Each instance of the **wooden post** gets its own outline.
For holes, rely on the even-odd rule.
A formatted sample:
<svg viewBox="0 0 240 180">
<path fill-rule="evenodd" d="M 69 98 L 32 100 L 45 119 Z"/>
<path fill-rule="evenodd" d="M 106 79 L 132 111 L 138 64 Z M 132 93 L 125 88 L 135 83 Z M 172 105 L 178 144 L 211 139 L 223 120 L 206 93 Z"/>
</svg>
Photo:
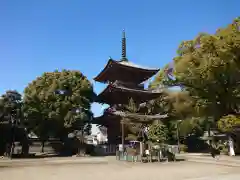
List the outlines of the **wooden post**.
<svg viewBox="0 0 240 180">
<path fill-rule="evenodd" d="M 157 153 L 158 157 L 158 162 L 162 161 L 161 160 L 162 154 L 161 147 Z"/>
<path fill-rule="evenodd" d="M 125 140 L 125 134 L 124 134 L 124 123 L 123 120 L 121 121 L 121 129 L 122 129 L 122 152 L 120 152 L 120 155 L 122 155 L 123 159 L 125 159 L 124 155 L 125 156 L 124 140 Z M 128 158 L 126 157 L 126 158 Z"/>
<path fill-rule="evenodd" d="M 122 119 L 121 123 L 122 133 L 122 148 L 123 152 L 121 153 L 124 153 L 124 142 L 125 138 L 124 129 L 124 123 Z"/>
<path fill-rule="evenodd" d="M 144 145 L 145 147 L 144 140 L 144 136 L 143 127 L 141 130 L 142 141 L 140 143 L 140 150 L 141 162 L 143 162 L 143 157 L 145 153 L 145 149 Z"/>
<path fill-rule="evenodd" d="M 143 150 L 144 152 L 143 147 L 143 143 L 144 142 L 140 141 L 140 152 L 141 162 L 143 162 Z"/>
</svg>

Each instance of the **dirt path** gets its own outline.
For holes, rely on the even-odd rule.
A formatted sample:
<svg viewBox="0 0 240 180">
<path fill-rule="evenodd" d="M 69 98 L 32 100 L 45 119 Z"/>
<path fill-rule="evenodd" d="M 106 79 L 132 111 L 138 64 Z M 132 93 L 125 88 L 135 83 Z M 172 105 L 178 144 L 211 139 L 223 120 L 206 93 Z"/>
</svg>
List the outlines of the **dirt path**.
<svg viewBox="0 0 240 180">
<path fill-rule="evenodd" d="M 72 164 L 66 163 L 60 163 L 52 165 L 42 164 L 39 161 L 39 165 L 24 167 L 0 168 L 0 180 L 27 180 L 25 179 L 34 180 L 79 180 L 79 179 L 86 180 L 145 180 L 186 180 L 184 179 L 193 180 L 211 180 L 215 179 L 222 180 L 233 180 L 240 179 L 240 175 L 239 168 L 230 167 L 213 165 L 214 164 L 207 164 L 188 162 L 165 163 L 159 164 L 161 163 L 146 164 L 136 163 L 138 164 L 120 162 L 112 160 L 108 160 L 104 159 L 103 163 L 96 164 L 92 163 L 76 163 Z"/>
</svg>

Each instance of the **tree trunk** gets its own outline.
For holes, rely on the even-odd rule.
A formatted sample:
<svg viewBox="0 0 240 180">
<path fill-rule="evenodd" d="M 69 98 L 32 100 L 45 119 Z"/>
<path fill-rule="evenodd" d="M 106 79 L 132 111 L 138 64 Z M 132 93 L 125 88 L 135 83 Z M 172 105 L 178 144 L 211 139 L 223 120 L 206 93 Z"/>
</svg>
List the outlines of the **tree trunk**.
<svg viewBox="0 0 240 180">
<path fill-rule="evenodd" d="M 12 125 L 12 135 L 10 149 L 10 158 L 12 158 L 14 153 L 15 145 L 15 125 L 16 124 Z"/>
<path fill-rule="evenodd" d="M 209 138 L 207 142 L 208 142 L 208 145 L 211 145 L 211 139 L 210 141 L 211 135 L 211 128 L 209 120 L 207 119 L 208 122 L 207 123 L 208 137 Z"/>
<path fill-rule="evenodd" d="M 44 152 L 45 141 L 42 141 L 41 153 L 45 153 Z"/>
<path fill-rule="evenodd" d="M 5 153 L 8 158 L 11 158 L 11 145 L 12 144 L 8 143 L 6 144 L 6 148 L 5 152 L 7 153 Z"/>
<path fill-rule="evenodd" d="M 24 141 L 22 145 L 22 153 L 25 157 L 26 156 L 29 154 L 29 143 L 25 141 Z"/>
<path fill-rule="evenodd" d="M 15 146 L 15 142 L 12 142 L 10 152 L 10 156 L 12 159 L 14 152 Z"/>
</svg>

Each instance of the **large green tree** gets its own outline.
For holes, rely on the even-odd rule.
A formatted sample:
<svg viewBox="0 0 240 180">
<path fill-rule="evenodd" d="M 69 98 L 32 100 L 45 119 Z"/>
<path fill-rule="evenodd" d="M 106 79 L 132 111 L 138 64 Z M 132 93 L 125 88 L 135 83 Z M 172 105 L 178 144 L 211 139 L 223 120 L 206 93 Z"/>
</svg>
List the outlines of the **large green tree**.
<svg viewBox="0 0 240 180">
<path fill-rule="evenodd" d="M 16 91 L 8 90 L 6 93 L 1 96 L 0 101 L 0 118 L 1 122 L 7 122 L 11 123 L 16 122 L 20 122 L 21 118 L 22 106 L 22 98 L 21 94 Z"/>
<path fill-rule="evenodd" d="M 201 132 L 203 128 L 208 130 L 210 136 L 210 128 L 220 128 L 217 124 L 218 120 L 230 114 L 234 115 L 239 113 L 240 107 L 240 18 L 236 18 L 232 23 L 223 28 L 218 29 L 214 34 L 202 33 L 192 40 L 184 41 L 181 43 L 177 51 L 177 55 L 173 61 L 173 67 L 171 65 L 167 65 L 157 76 L 151 86 L 158 87 L 160 83 L 169 86 L 179 86 L 183 91 L 187 91 L 193 100 L 194 102 L 194 106 L 195 116 L 199 116 L 201 118 L 187 118 L 187 120 L 181 122 L 181 130 L 185 135 L 191 132 L 194 134 Z M 173 68 L 173 73 L 171 72 L 171 68 Z"/>
<path fill-rule="evenodd" d="M 191 97 L 187 91 L 178 91 L 180 90 L 174 91 L 165 89 L 163 92 L 162 96 L 154 100 L 147 103 L 150 112 L 155 112 L 152 114 L 156 114 L 160 113 L 164 114 L 168 114 L 168 118 L 163 120 L 163 124 L 168 128 L 168 140 L 173 142 L 176 141 L 177 137 L 177 129 L 178 129 L 181 136 L 185 136 L 194 132 L 198 129 L 200 130 L 201 119 L 197 118 L 196 119 L 197 113 L 194 107 L 195 106 L 195 102 L 193 98 Z M 156 84 L 157 81 L 152 82 L 155 83 L 156 87 L 158 87 L 157 82 Z M 162 77 L 161 79 L 157 79 L 161 82 L 162 82 Z M 153 87 L 154 84 L 151 84 L 151 87 Z M 163 73 L 158 73 L 161 74 Z"/>
<path fill-rule="evenodd" d="M 1 137 L 0 143 L 2 147 L 0 148 L 4 148 L 5 145 L 8 144 L 8 149 L 6 149 L 11 156 L 14 150 L 14 141 L 17 140 L 21 141 L 23 137 L 19 130 L 19 126 L 20 128 L 23 123 L 22 108 L 22 98 L 21 94 L 16 91 L 10 90 L 6 91 L 0 98 L 0 119 Z"/>
<path fill-rule="evenodd" d="M 68 133 L 74 130 L 81 130 L 83 131 L 90 130 L 90 121 L 92 117 L 92 113 L 90 109 L 91 104 L 94 99 L 94 94 L 92 85 L 89 81 L 81 72 L 77 71 L 64 70 L 62 71 L 58 71 L 45 73 L 40 77 L 39 77 L 27 86 L 24 91 L 24 110 L 28 125 L 42 140 L 43 143 L 49 136 L 54 137 L 64 138 Z"/>
<path fill-rule="evenodd" d="M 226 27 L 218 29 L 215 34 L 201 33 L 195 39 L 187 41 L 183 41 L 180 45 L 177 52 L 178 55 L 174 58 L 174 77 L 169 78 L 166 80 L 166 73 L 160 73 L 159 75 L 152 84 L 155 86 L 159 83 L 165 83 L 169 85 L 178 85 L 184 90 L 188 91 L 196 103 L 195 106 L 201 116 L 213 116 L 216 121 L 222 116 L 229 114 L 234 114 L 239 111 L 240 97 L 240 19 L 238 18 Z"/>
<path fill-rule="evenodd" d="M 174 58 L 175 74 L 176 82 L 187 90 L 196 100 L 200 107 L 205 107 L 205 113 L 215 117 L 216 120 L 225 115 L 239 111 L 240 95 L 240 23 L 240 19 L 238 18 L 226 27 L 217 30 L 215 34 L 209 34 L 203 33 L 199 35 L 193 40 L 182 42 L 178 50 L 178 56 Z"/>
</svg>

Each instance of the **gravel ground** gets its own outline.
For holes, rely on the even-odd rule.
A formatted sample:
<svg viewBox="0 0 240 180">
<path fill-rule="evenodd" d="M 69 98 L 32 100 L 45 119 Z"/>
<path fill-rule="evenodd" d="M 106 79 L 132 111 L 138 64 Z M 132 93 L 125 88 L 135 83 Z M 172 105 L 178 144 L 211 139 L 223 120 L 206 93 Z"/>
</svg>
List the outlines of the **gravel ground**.
<svg viewBox="0 0 240 180">
<path fill-rule="evenodd" d="M 66 163 L 65 164 L 63 160 L 62 163 L 57 163 L 53 165 L 42 164 L 40 160 L 38 165 L 23 167 L 22 166 L 16 167 L 12 167 L 0 168 L 0 180 L 46 180 L 65 180 L 69 179 L 74 180 L 139 180 L 235 180 L 240 179 L 240 174 L 239 167 L 234 167 L 220 166 L 212 164 L 208 164 L 189 162 L 161 163 L 148 163 L 144 164 L 140 163 L 133 163 L 121 162 L 111 159 L 106 160 L 105 158 L 106 162 L 102 161 L 102 163 L 95 164 L 85 163 L 87 164 L 82 163 L 76 164 Z"/>
</svg>

